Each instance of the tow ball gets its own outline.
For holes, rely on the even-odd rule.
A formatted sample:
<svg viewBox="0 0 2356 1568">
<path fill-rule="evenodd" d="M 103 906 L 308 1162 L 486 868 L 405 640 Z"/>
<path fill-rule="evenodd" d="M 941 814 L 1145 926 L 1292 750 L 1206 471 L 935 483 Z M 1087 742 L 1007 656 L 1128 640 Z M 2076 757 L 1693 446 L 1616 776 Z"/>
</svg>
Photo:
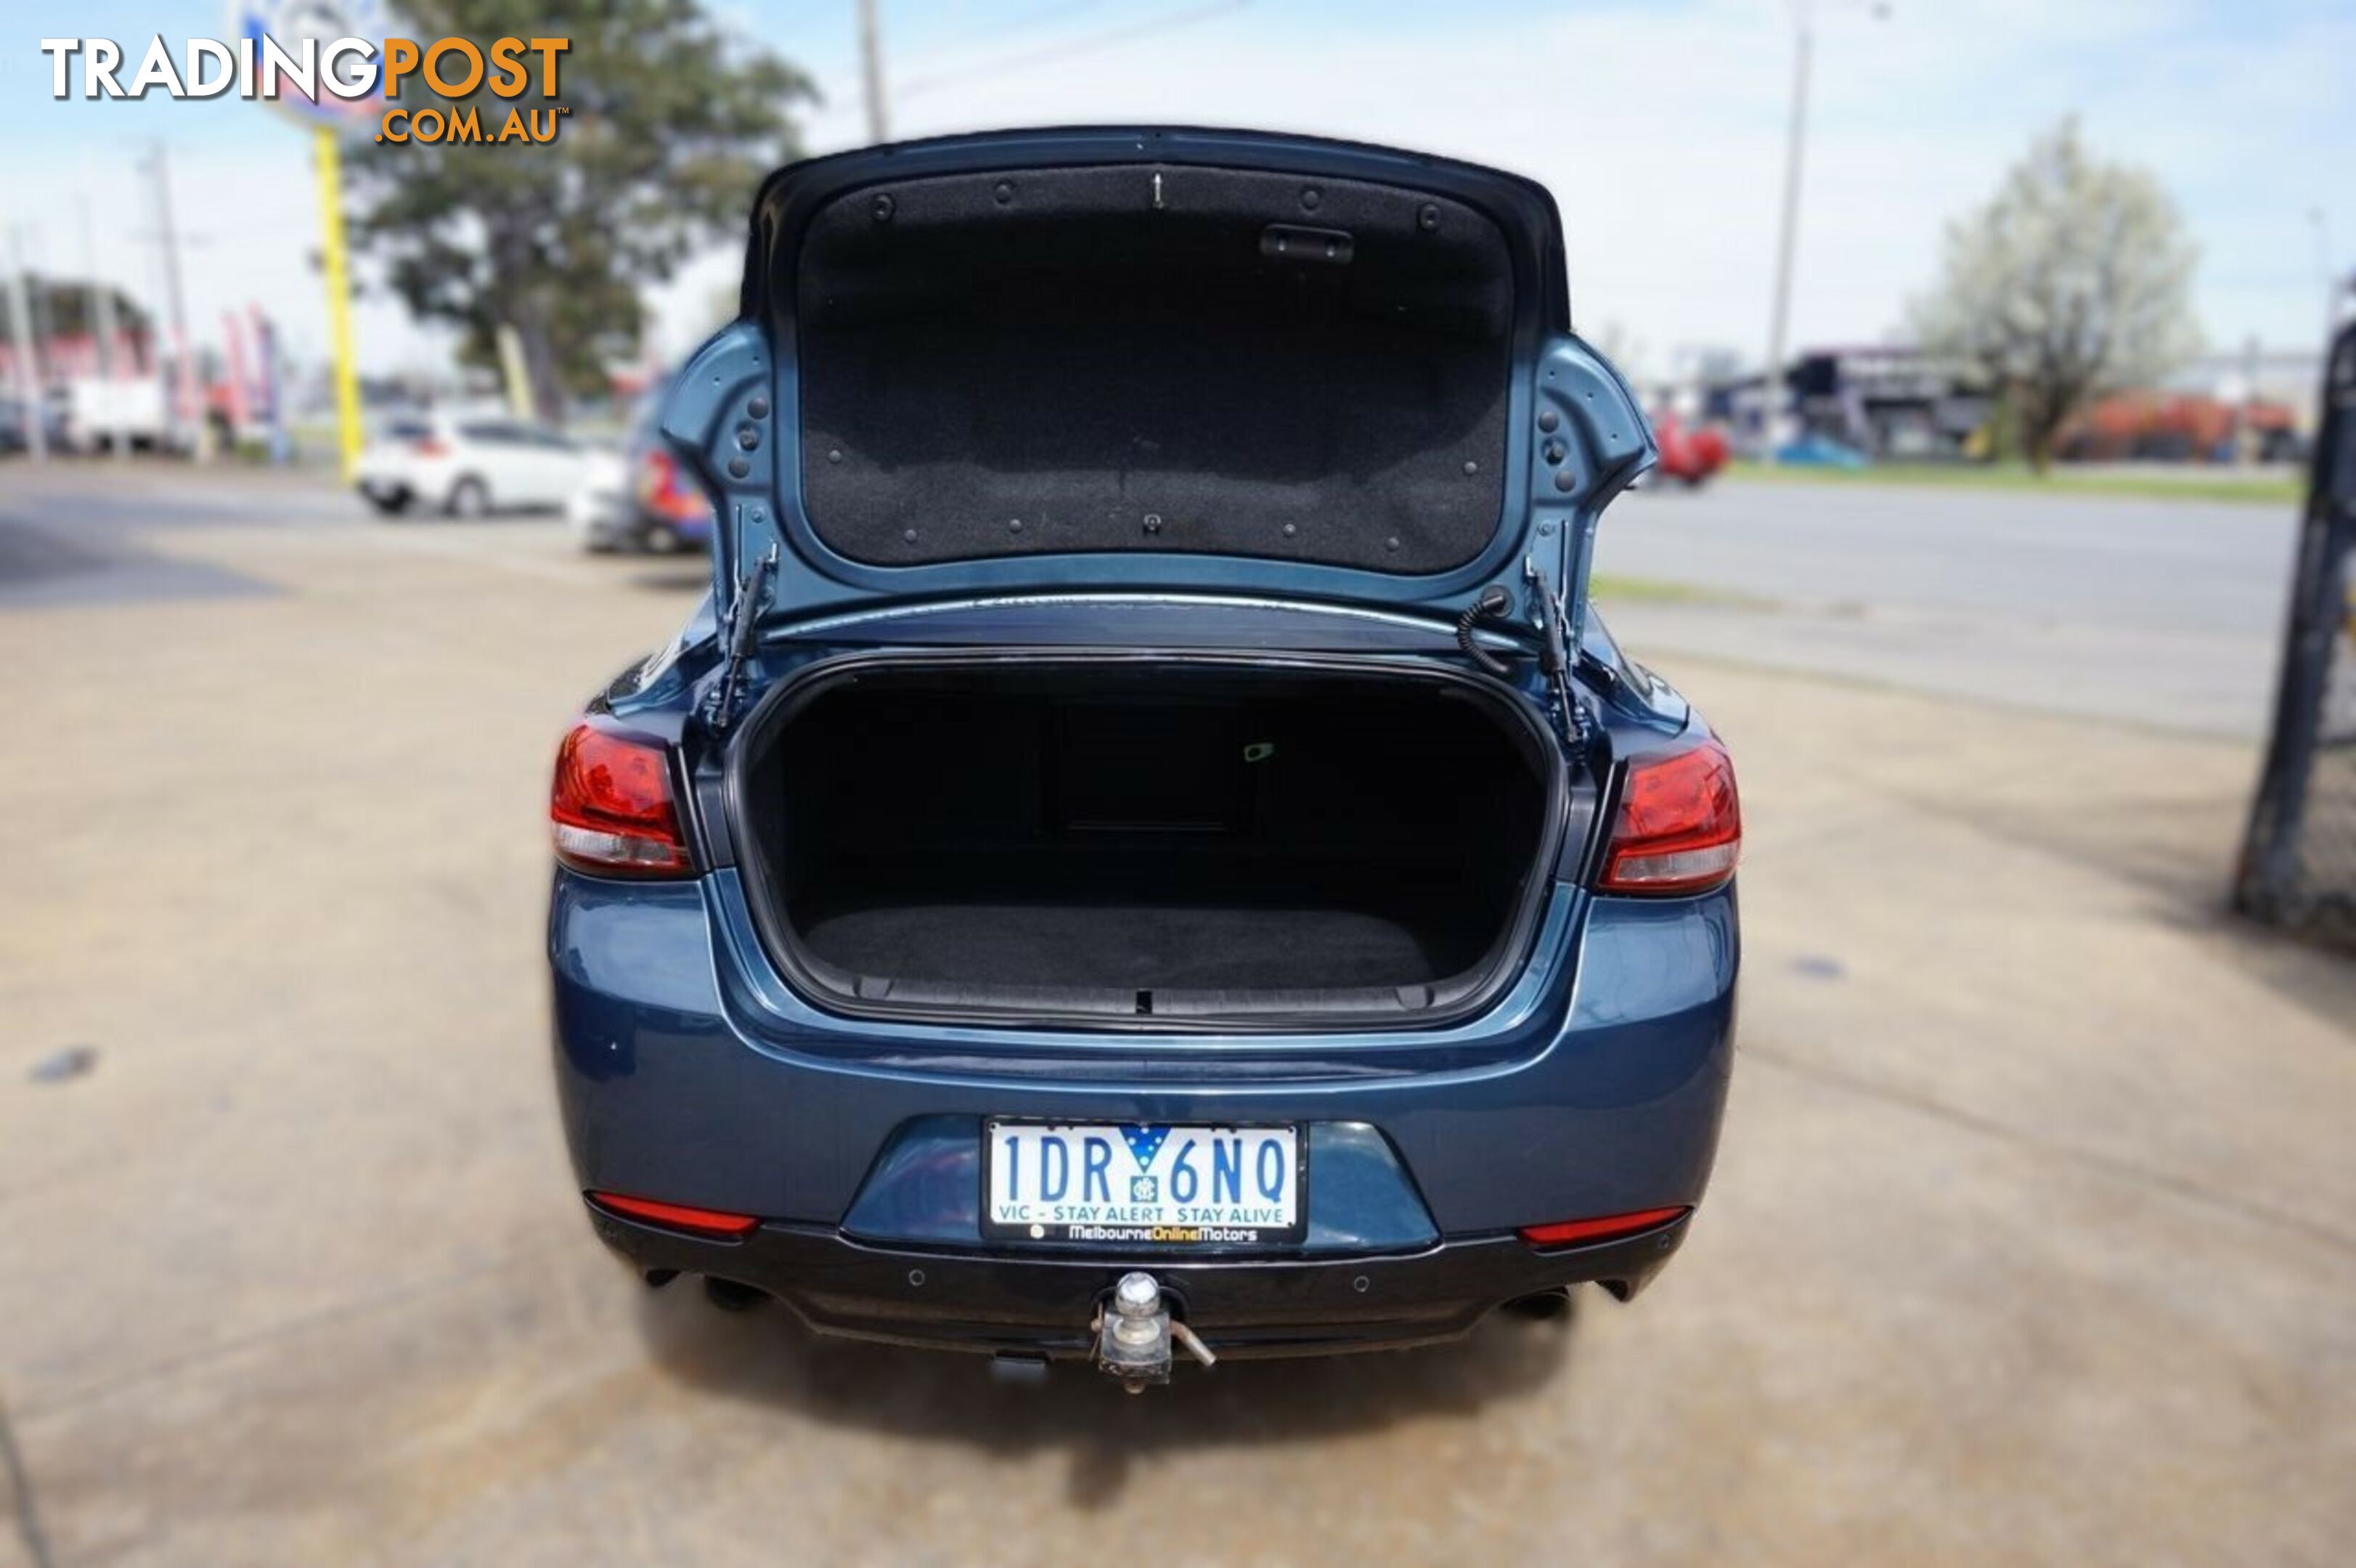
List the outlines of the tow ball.
<svg viewBox="0 0 2356 1568">
<path fill-rule="evenodd" d="M 1215 1365 L 1215 1355 L 1183 1322 L 1174 1319 L 1163 1299 L 1160 1285 L 1149 1273 L 1132 1272 L 1120 1277 L 1108 1301 L 1098 1309 L 1096 1321 L 1098 1366 L 1120 1380 L 1127 1392 L 1139 1393 L 1150 1383 L 1167 1383 L 1171 1373 L 1173 1339 L 1206 1368 Z"/>
</svg>

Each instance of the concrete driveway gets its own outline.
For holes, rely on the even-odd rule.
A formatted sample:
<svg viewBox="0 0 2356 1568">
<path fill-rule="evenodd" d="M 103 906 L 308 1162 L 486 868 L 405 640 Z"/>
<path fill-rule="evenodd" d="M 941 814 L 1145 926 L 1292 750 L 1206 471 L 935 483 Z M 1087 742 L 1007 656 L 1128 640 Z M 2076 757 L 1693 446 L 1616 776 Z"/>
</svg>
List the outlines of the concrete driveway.
<svg viewBox="0 0 2356 1568">
<path fill-rule="evenodd" d="M 967 1359 L 819 1343 L 778 1314 L 723 1317 L 687 1288 L 649 1295 L 596 1248 L 568 1185 L 545 1062 L 543 784 L 552 742 L 584 695 L 684 614 L 698 566 L 575 558 L 549 522 L 362 524 L 336 499 L 136 475 L 30 481 L 0 474 L 0 518 L 86 581 L 0 604 L 0 657 L 10 667 L 8 903 L 0 929 L 0 1392 L 13 1532 L 0 1532 L 0 1564 L 828 1563 L 1156 1562 L 2346 1563 L 2356 1520 L 2356 965 L 2256 935 L 2217 912 L 2255 755 L 2248 746 L 1661 655 L 1736 748 L 1749 815 L 1743 1043 L 1719 1176 L 1679 1263 L 1629 1308 L 1590 1295 L 1570 1325 L 1495 1321 L 1456 1348 L 1338 1362 L 1227 1366 L 1139 1400 L 1086 1374 L 1005 1388 Z"/>
</svg>

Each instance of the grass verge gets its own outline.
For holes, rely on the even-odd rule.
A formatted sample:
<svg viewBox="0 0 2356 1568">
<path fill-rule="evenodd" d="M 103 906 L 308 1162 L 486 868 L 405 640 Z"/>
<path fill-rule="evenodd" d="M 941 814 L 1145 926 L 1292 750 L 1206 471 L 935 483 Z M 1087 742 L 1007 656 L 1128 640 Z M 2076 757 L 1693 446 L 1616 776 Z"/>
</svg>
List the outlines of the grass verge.
<svg viewBox="0 0 2356 1568">
<path fill-rule="evenodd" d="M 2040 477 L 2024 464 L 1885 463 L 1859 470 L 1765 464 L 1740 460 L 1727 469 L 1729 476 L 1764 483 L 1847 485 L 1906 485 L 1996 489 L 2028 493 L 2257 504 L 2274 507 L 2297 505 L 2304 496 L 2304 480 L 2274 473 L 2254 477 L 2179 470 L 2147 473 L 2117 468 L 2074 469 L 2064 465 Z"/>
<path fill-rule="evenodd" d="M 1760 609 L 1775 607 L 1772 601 L 1734 592 L 1655 579 L 1596 573 L 1590 578 L 1590 597 L 1603 604 L 1642 603 L 1712 605 Z"/>
</svg>

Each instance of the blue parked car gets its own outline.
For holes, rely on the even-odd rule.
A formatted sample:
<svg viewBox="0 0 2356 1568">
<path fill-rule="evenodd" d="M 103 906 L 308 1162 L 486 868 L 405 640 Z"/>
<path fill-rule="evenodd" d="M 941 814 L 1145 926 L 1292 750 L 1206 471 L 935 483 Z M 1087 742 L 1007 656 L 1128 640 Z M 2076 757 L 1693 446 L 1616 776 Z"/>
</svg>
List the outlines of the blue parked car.
<svg viewBox="0 0 2356 1568">
<path fill-rule="evenodd" d="M 1728 752 L 1678 695 L 1617 649 L 1586 599 L 1597 516 L 1655 456 L 1627 384 L 1570 329 L 1559 215 L 1543 187 L 1495 170 L 1332 141 L 1198 130 L 1057 130 L 909 143 L 795 164 L 768 179 L 755 206 L 741 316 L 690 361 L 662 411 L 664 434 L 716 502 L 714 593 L 672 645 L 617 677 L 562 742 L 552 799 L 555 1065 L 573 1162 L 595 1231 L 652 1284 L 699 1275 L 723 1307 L 775 1296 L 827 1333 L 1100 1364 L 1133 1388 L 1168 1377 L 1173 1360 L 1342 1350 L 1443 1340 L 1507 1303 L 1546 1307 L 1579 1281 L 1632 1296 L 1683 1243 L 1712 1165 L 1733 1050 L 1740 811 Z"/>
<path fill-rule="evenodd" d="M 692 478 L 662 436 L 659 422 L 665 389 L 659 388 L 642 397 L 619 453 L 599 453 L 590 473 L 567 503 L 567 520 L 584 548 L 596 553 L 629 549 L 656 554 L 708 549 L 714 521 L 710 497 Z"/>
</svg>

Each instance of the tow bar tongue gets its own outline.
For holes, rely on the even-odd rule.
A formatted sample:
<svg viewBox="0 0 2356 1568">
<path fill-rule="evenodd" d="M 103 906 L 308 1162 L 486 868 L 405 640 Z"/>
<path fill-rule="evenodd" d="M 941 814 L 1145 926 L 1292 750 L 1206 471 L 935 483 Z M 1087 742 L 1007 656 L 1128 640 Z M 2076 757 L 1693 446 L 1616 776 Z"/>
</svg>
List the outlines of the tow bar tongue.
<svg viewBox="0 0 2356 1568">
<path fill-rule="evenodd" d="M 1154 1276 L 1141 1271 L 1125 1274 L 1117 1284 L 1108 1302 L 1099 1310 L 1096 1326 L 1098 1336 L 1097 1360 L 1102 1371 L 1121 1380 L 1127 1392 L 1138 1394 L 1147 1384 L 1167 1382 L 1172 1369 L 1173 1339 L 1206 1368 L 1215 1365 L 1215 1356 L 1183 1323 L 1173 1320 Z"/>
</svg>

